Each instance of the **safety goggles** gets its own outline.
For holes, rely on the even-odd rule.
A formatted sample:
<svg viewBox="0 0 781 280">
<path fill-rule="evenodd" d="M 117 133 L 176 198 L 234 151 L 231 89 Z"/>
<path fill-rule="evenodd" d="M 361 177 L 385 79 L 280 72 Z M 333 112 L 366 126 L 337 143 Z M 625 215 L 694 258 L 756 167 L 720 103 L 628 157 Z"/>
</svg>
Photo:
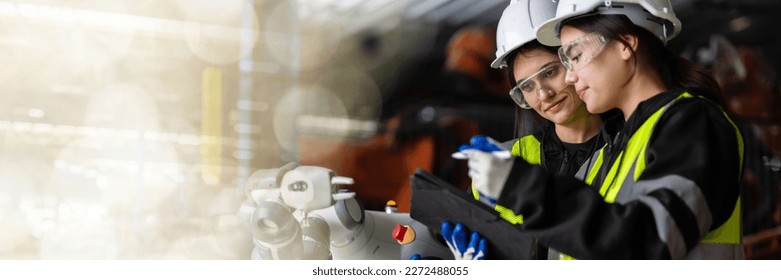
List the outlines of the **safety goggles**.
<svg viewBox="0 0 781 280">
<path fill-rule="evenodd" d="M 563 75 L 565 72 L 563 65 L 557 61 L 553 61 L 546 64 L 538 71 L 520 82 L 510 90 L 510 95 L 513 100 L 520 108 L 527 109 L 532 109 L 533 105 L 537 105 L 540 100 L 539 95 L 541 91 L 546 90 L 548 91 L 555 90 L 551 85 L 556 86 L 564 83 Z"/>
<path fill-rule="evenodd" d="M 600 33 L 589 33 L 571 42 L 567 45 L 559 48 L 559 56 L 562 63 L 568 70 L 572 71 L 581 69 L 604 49 L 607 41 Z"/>
</svg>

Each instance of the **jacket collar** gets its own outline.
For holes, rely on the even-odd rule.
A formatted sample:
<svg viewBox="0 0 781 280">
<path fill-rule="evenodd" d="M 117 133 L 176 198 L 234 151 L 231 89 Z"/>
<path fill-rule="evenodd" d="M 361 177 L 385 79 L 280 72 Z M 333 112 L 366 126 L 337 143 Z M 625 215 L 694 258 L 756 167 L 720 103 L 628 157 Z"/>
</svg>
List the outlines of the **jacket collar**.
<svg viewBox="0 0 781 280">
<path fill-rule="evenodd" d="M 663 92 L 639 103 L 633 114 L 625 121 L 622 114 L 618 114 L 607 120 L 603 126 L 601 134 L 602 134 L 605 142 L 608 143 L 608 147 L 616 145 L 623 146 L 628 137 L 624 137 L 632 134 L 654 113 L 684 92 L 684 89 L 675 89 Z"/>
</svg>

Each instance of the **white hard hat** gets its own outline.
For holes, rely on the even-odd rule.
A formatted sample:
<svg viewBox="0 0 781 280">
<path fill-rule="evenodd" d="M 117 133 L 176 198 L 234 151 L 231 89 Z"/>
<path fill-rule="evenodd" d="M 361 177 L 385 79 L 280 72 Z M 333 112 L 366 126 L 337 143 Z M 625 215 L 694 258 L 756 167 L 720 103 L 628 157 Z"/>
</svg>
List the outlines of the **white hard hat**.
<svg viewBox="0 0 781 280">
<path fill-rule="evenodd" d="M 497 45 L 496 58 L 490 65 L 493 68 L 502 68 L 507 65 L 506 56 L 513 51 L 536 38 L 536 28 L 546 21 L 554 17 L 556 10 L 556 0 L 511 0 L 509 5 L 505 9 L 497 25 L 496 44 Z"/>
<path fill-rule="evenodd" d="M 592 15 L 596 14 L 605 15 L 610 15 L 615 14 L 627 16 L 634 24 L 651 32 L 665 44 L 671 39 L 675 37 L 682 29 L 681 23 L 674 13 L 670 0 L 618 0 L 614 1 L 598 0 L 560 0 L 555 17 L 542 24 L 537 31 L 537 39 L 543 44 L 551 46 L 557 46 L 561 44 L 559 38 L 560 26 L 562 21 L 584 15 Z"/>
</svg>

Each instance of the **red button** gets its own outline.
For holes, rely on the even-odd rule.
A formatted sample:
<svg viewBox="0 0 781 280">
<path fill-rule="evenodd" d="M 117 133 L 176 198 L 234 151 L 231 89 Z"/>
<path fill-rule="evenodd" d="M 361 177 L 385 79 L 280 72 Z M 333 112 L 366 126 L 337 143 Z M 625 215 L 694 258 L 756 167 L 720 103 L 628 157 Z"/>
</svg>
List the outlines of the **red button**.
<svg viewBox="0 0 781 280">
<path fill-rule="evenodd" d="M 402 224 L 397 224 L 394 229 L 392 233 L 392 237 L 399 242 L 402 242 L 408 229 L 407 226 L 401 225 Z"/>
</svg>

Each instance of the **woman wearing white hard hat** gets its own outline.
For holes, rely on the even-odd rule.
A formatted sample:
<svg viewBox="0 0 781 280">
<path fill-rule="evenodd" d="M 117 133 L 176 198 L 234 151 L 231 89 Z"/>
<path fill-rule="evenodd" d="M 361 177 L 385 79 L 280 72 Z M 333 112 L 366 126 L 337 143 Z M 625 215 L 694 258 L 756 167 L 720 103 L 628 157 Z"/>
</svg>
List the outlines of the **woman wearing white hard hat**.
<svg viewBox="0 0 781 280">
<path fill-rule="evenodd" d="M 520 137 L 504 144 L 504 146 L 510 148 L 513 155 L 521 157 L 533 164 L 539 165 L 555 174 L 572 177 L 597 149 L 601 148 L 605 142 L 598 136 L 602 123 L 602 118 L 587 111 L 584 103 L 576 94 L 574 86 L 568 85 L 564 81 L 566 70 L 559 60 L 556 48 L 543 45 L 536 40 L 536 27 L 555 16 L 556 3 L 552 1 L 515 0 L 504 10 L 497 27 L 497 45 L 496 58 L 491 66 L 495 68 L 507 67 L 511 86 L 510 96 L 517 105 L 516 122 L 520 126 L 533 124 L 531 128 L 517 127 L 516 136 Z M 522 223 L 522 216 L 501 205 L 494 206 L 506 220 L 516 224 Z M 540 247 L 537 251 L 537 258 L 548 258 L 547 249 Z M 474 188 L 473 193 L 479 200 L 479 194 Z M 530 121 L 539 119 L 540 116 L 545 120 L 540 122 Z"/>
<path fill-rule="evenodd" d="M 536 40 L 536 27 L 554 17 L 556 2 L 550 1 L 512 0 L 500 19 L 497 28 L 497 45 L 496 58 L 491 65 L 494 68 L 508 67 L 509 80 L 512 88 L 509 94 L 518 107 L 516 121 L 522 126 L 525 120 L 534 116 L 526 113 L 534 113 L 548 121 L 537 124 L 542 127 L 528 129 L 518 128 L 517 136 L 522 137 L 511 142 L 513 154 L 517 155 L 560 173 L 573 175 L 579 167 L 593 152 L 592 146 L 601 139 L 597 137 L 602 121 L 600 116 L 589 113 L 584 104 L 576 94 L 574 86 L 566 84 L 564 80 L 566 69 L 559 61 L 557 48 L 543 45 Z M 588 150 L 585 155 L 581 155 L 582 148 Z M 566 144 L 584 144 L 579 147 Z M 528 136 L 523 132 L 533 132 Z"/>
<path fill-rule="evenodd" d="M 611 123 L 605 123 L 603 132 L 611 139 L 578 174 L 586 182 L 550 173 L 521 159 L 491 161 L 492 174 L 507 179 L 480 191 L 497 199 L 497 203 L 523 216 L 525 222 L 519 226 L 536 236 L 541 242 L 576 258 L 586 259 L 740 259 L 744 256 L 741 244 L 739 184 L 743 158 L 743 141 L 740 132 L 729 117 L 711 97 L 718 87 L 714 81 L 691 63 L 668 51 L 664 45 L 680 31 L 681 26 L 668 0 L 583 1 L 561 0 L 555 16 L 538 29 L 538 41 L 550 45 L 560 45 L 559 54 L 562 62 L 567 68 L 566 81 L 573 85 L 591 113 L 600 113 L 617 108 L 623 113 L 626 123 L 618 129 L 610 129 Z"/>
</svg>

